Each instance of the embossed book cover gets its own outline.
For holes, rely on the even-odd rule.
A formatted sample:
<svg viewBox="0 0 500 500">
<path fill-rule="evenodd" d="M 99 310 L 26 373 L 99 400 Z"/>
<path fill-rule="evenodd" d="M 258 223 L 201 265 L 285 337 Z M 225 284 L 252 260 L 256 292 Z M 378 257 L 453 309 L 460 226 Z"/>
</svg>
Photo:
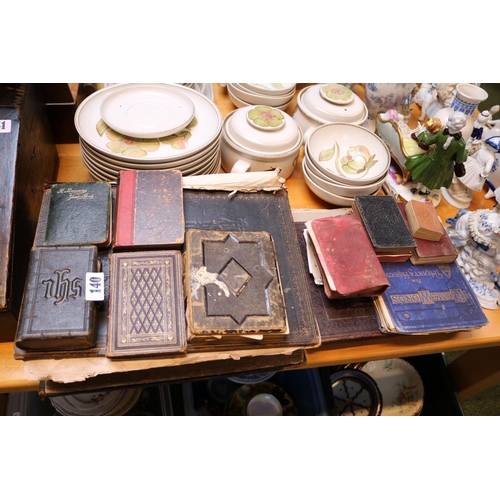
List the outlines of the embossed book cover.
<svg viewBox="0 0 500 500">
<path fill-rule="evenodd" d="M 99 247 L 109 246 L 111 242 L 111 214 L 112 204 L 111 185 L 106 182 L 85 182 L 81 183 L 66 183 L 54 184 L 50 190 L 50 199 L 44 245 L 52 246 L 61 245 L 95 245 Z"/>
<path fill-rule="evenodd" d="M 86 247 L 34 247 L 31 251 L 30 262 L 15 342 L 19 348 L 29 350 L 62 350 L 85 349 L 93 346 L 95 337 L 96 302 L 85 300 L 85 278 L 87 272 L 94 272 L 98 271 L 97 246 Z"/>
<path fill-rule="evenodd" d="M 249 342 L 249 347 L 261 346 L 266 347 L 319 347 L 320 339 L 313 311 L 306 276 L 306 272 L 300 252 L 287 193 L 284 189 L 274 192 L 261 191 L 253 193 L 237 193 L 230 198 L 227 191 L 209 191 L 184 189 L 184 206 L 186 229 L 208 229 L 228 231 L 266 231 L 271 234 L 275 248 L 281 285 L 284 298 L 289 334 L 260 340 L 253 343 Z"/>
<path fill-rule="evenodd" d="M 285 308 L 277 270 L 276 254 L 271 236 L 267 231 L 226 231 L 191 229 L 186 234 L 185 262 L 188 322 L 190 333 L 194 336 L 199 335 L 262 334 L 274 333 L 283 334 L 287 331 Z"/>
<path fill-rule="evenodd" d="M 161 251 L 125 252 L 112 254 L 110 258 L 110 275 L 108 333 L 106 356 L 111 357 L 147 356 L 181 354 L 186 351 L 186 339 L 184 305 L 182 254 L 176 250 L 164 250 Z"/>
<path fill-rule="evenodd" d="M 449 264 L 427 265 L 415 266 L 407 262 L 402 263 L 381 263 L 391 286 L 381 296 L 373 298 L 379 320 L 383 331 L 410 334 L 467 330 L 484 326 L 488 321 L 471 287 L 455 262 Z"/>
<path fill-rule="evenodd" d="M 116 227 L 113 248 L 119 250 L 128 250 L 137 248 L 168 249 L 180 249 L 184 242 L 184 222 L 182 176 L 181 172 L 177 170 L 149 170 L 139 171 L 129 170 L 120 172 L 119 183 L 117 190 Z"/>
</svg>

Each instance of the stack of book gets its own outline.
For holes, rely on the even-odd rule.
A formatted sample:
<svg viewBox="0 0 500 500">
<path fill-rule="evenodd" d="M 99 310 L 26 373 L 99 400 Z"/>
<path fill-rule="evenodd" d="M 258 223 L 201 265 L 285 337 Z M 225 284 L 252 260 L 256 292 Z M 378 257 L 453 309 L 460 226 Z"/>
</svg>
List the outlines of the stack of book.
<svg viewBox="0 0 500 500">
<path fill-rule="evenodd" d="M 153 171 L 122 171 L 116 190 L 107 182 L 55 184 L 46 190 L 35 237 L 29 274 L 13 353 L 17 359 L 104 356 L 114 359 L 185 355 L 189 352 L 270 348 L 299 349 L 319 346 L 321 341 L 315 320 L 286 191 L 242 193 L 229 197 L 227 191 L 184 190 L 181 173 L 175 170 Z M 265 215 L 257 208 L 268 207 Z"/>
</svg>

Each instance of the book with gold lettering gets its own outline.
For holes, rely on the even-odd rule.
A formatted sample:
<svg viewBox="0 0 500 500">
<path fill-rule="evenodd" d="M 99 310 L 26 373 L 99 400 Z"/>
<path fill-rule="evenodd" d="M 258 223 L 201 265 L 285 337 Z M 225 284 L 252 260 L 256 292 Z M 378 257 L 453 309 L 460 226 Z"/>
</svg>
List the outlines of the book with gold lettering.
<svg viewBox="0 0 500 500">
<path fill-rule="evenodd" d="M 373 298 L 378 320 L 382 331 L 386 333 L 417 334 L 427 334 L 440 332 L 464 331 L 485 326 L 488 321 L 472 289 L 456 263 L 424 265 L 413 265 L 408 262 L 381 263 L 391 286 L 381 295 Z"/>
<path fill-rule="evenodd" d="M 106 357 L 132 357 L 161 356 L 186 353 L 186 339 L 184 305 L 182 253 L 176 250 L 164 250 L 162 251 L 122 252 L 112 254 L 110 258 L 110 276 L 108 326 L 108 335 Z"/>
<path fill-rule="evenodd" d="M 110 183 L 104 182 L 79 182 L 77 183 L 62 183 L 54 184 L 50 189 L 50 199 L 43 245 L 49 246 L 74 245 L 94 245 L 100 248 L 109 246 L 111 242 L 112 196 Z"/>
</svg>

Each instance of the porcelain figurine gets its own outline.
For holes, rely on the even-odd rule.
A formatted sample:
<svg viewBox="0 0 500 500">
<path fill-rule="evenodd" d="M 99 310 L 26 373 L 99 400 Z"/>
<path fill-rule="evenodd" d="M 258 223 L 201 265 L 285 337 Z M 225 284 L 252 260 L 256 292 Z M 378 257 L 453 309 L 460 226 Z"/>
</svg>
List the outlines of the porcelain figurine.
<svg viewBox="0 0 500 500">
<path fill-rule="evenodd" d="M 433 87 L 431 83 L 422 83 L 421 87 L 415 95 L 414 102 L 421 106 L 421 114 L 418 120 L 422 121 L 426 118 L 428 108 L 435 102 L 437 101 L 438 96 L 437 89 Z"/>
<path fill-rule="evenodd" d="M 455 217 L 447 220 L 450 227 L 446 229 L 459 253 L 457 262 L 476 295 L 482 307 L 489 309 L 498 309 L 500 305 L 500 292 L 499 275 L 497 270 L 500 265 L 500 213 L 495 210 L 483 209 L 472 211 L 461 209 Z M 500 198 L 500 190 L 496 189 L 497 199 Z"/>
<path fill-rule="evenodd" d="M 473 129 L 470 137 L 467 143 L 468 148 L 472 143 L 480 142 L 483 137 L 483 133 L 487 123 L 491 123 L 491 117 L 500 110 L 500 105 L 496 105 L 488 110 L 484 110 L 478 115 L 473 124 Z"/>
<path fill-rule="evenodd" d="M 467 158 L 464 164 L 465 168 L 465 175 L 459 178 L 455 176 L 449 189 L 442 188 L 442 193 L 446 200 L 452 205 L 458 208 L 468 208 L 472 200 L 473 196 L 472 191 L 482 191 L 486 179 L 490 173 L 495 161 L 495 154 L 500 151 L 500 136 L 496 136 L 482 141 L 480 149 L 475 153 Z"/>
<path fill-rule="evenodd" d="M 421 154 L 417 154 L 407 157 L 405 165 L 413 180 L 418 183 L 414 190 L 424 192 L 443 187 L 450 187 L 455 172 L 463 168 L 463 164 L 467 158 L 467 151 L 465 142 L 460 132 L 466 123 L 466 116 L 460 112 L 454 112 L 449 116 L 444 129 L 433 133 L 429 130 L 425 130 L 416 136 L 420 148 L 429 150 Z"/>
</svg>

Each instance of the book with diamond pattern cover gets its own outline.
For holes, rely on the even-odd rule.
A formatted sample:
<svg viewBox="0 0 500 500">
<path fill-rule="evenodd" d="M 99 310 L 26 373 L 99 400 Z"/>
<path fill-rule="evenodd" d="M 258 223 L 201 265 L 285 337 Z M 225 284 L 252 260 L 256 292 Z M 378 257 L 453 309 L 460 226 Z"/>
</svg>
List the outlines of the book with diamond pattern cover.
<svg viewBox="0 0 500 500">
<path fill-rule="evenodd" d="M 176 250 L 113 253 L 110 258 L 110 275 L 108 333 L 106 356 L 111 358 L 118 357 L 142 357 L 181 354 L 186 352 L 186 342 L 185 319 L 183 300 L 184 295 L 182 280 L 183 275 L 182 254 Z"/>
</svg>

